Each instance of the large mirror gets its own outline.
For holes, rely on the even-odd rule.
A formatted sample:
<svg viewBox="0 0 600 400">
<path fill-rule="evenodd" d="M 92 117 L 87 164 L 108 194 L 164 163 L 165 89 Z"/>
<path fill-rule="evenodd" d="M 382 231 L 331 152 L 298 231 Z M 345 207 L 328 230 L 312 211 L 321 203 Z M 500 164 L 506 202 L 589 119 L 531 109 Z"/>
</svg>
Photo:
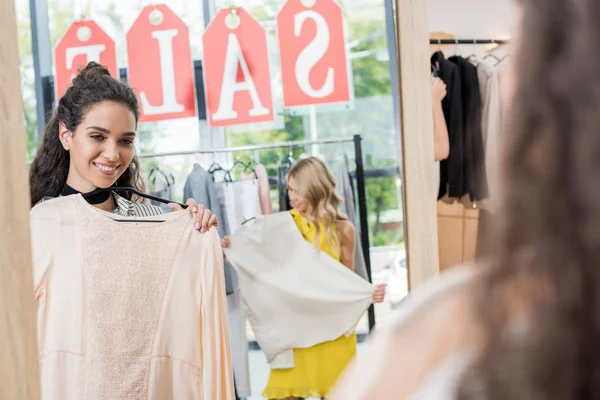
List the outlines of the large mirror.
<svg viewBox="0 0 600 400">
<path fill-rule="evenodd" d="M 69 155 L 53 165 L 52 185 L 60 184 L 60 192 L 50 194 L 41 180 L 32 179 L 33 203 L 47 202 L 49 197 L 85 194 L 124 173 L 121 161 L 135 153 L 139 161 L 139 180 L 121 177 L 107 186 L 139 186 L 141 192 L 107 191 L 85 198 L 89 204 L 120 219 L 152 216 L 170 223 L 171 206 L 143 194 L 185 205 L 190 197 L 219 217 L 221 239 L 231 236 L 240 226 L 250 226 L 259 215 L 295 212 L 324 179 L 325 190 L 334 189 L 342 203 L 333 203 L 342 223 L 324 226 L 325 252 L 354 269 L 363 281 L 386 286 L 386 297 L 372 306 L 366 304 L 355 326 L 356 344 L 352 354 L 364 351 L 366 339 L 375 325 L 383 326 L 408 292 L 408 281 L 402 167 L 394 0 L 350 1 L 346 0 L 182 1 L 168 1 L 168 9 L 156 2 L 124 1 L 43 0 L 35 2 L 16 0 L 19 49 L 28 166 L 34 174 L 47 174 L 51 163 L 38 161 L 41 154 L 49 150 L 42 147 L 45 126 L 56 119 L 57 152 L 67 151 Z M 225 264 L 225 284 L 236 397 L 258 400 L 269 380 L 269 364 L 251 323 L 244 318 L 237 277 L 234 255 Z M 73 66 L 92 60 L 106 66 L 109 72 L 133 88 L 140 105 L 139 124 L 131 125 L 130 113 L 95 107 L 102 90 L 80 98 L 70 96 L 61 112 L 68 111 L 72 126 L 56 117 L 57 102 L 78 73 Z M 304 47 L 308 63 L 291 78 L 285 59 L 295 36 L 305 38 Z M 320 160 L 337 184 L 313 173 L 306 182 L 292 172 L 295 166 L 308 159 Z M 289 97 L 288 79 L 296 79 L 301 89 L 314 94 L 313 105 Z M 179 98 L 180 79 L 189 75 L 191 83 L 191 106 Z M 222 122 L 242 111 L 244 101 L 252 104 L 248 119 Z M 99 250 L 87 261 L 110 265 L 108 252 Z M 231 46 L 231 32 L 242 32 L 234 41 L 240 52 L 218 52 Z M 235 79 L 227 80 L 224 70 L 233 59 Z M 335 251 L 347 222 L 353 228 Z M 302 223 L 310 231 L 312 219 L 301 212 Z M 263 43 L 266 49 L 265 64 L 257 62 Z M 150 87 L 144 74 L 155 76 L 156 87 Z M 230 89 L 232 110 L 228 112 L 225 93 Z M 116 94 L 113 103 L 132 106 Z M 46 297 L 38 287 L 38 309 Z M 127 286 L 134 276 L 124 275 L 121 284 Z M 156 206 L 166 213 L 159 218 L 152 212 Z M 79 163 L 77 179 L 71 180 L 75 163 Z M 45 272 L 33 278 L 43 286 Z M 114 45 L 114 59 L 104 58 Z M 258 118 L 268 109 L 273 118 Z M 114 132 L 124 136 L 113 142 Z M 74 184 L 63 188 L 65 178 Z M 222 58 L 220 67 L 211 60 Z M 326 93 L 330 84 L 335 96 Z M 81 143 L 82 136 L 94 142 Z M 98 282 L 89 280 L 90 289 Z M 308 241 L 310 234 L 300 230 Z M 109 268 L 107 274 L 120 272 Z"/>
</svg>

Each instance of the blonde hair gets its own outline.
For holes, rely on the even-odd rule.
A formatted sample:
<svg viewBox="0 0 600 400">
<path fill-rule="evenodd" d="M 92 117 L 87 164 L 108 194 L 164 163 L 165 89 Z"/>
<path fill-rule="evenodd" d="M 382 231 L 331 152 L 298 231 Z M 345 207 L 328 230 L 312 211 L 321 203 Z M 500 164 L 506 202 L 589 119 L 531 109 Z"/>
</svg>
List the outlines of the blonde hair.
<svg viewBox="0 0 600 400">
<path fill-rule="evenodd" d="M 336 221 L 343 220 L 347 220 L 347 217 L 340 213 L 339 208 L 342 203 L 342 199 L 336 192 L 336 179 L 326 164 L 316 157 L 310 157 L 297 161 L 290 170 L 288 178 L 293 178 L 297 185 L 296 191 L 306 200 L 308 207 L 304 216 L 309 221 L 315 225 L 316 231 L 314 242 L 315 247 L 319 248 L 321 229 L 320 222 L 324 225 L 326 239 L 331 248 L 335 250 L 339 253 L 341 249 L 339 238 L 333 234 L 333 227 Z"/>
</svg>

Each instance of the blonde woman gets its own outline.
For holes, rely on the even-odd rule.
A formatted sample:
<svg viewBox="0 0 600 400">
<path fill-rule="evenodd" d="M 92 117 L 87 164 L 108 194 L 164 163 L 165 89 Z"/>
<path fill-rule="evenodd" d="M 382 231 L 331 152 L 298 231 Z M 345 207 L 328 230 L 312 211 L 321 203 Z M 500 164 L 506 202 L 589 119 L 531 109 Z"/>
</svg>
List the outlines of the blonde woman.
<svg viewBox="0 0 600 400">
<path fill-rule="evenodd" d="M 332 173 L 324 163 L 314 156 L 298 161 L 290 170 L 287 187 L 292 207 L 291 216 L 305 239 L 340 262 L 350 270 L 354 270 L 355 229 L 351 222 L 338 211 L 342 201 L 335 191 L 336 180 Z M 269 380 L 263 395 L 269 399 L 325 398 L 343 371 L 356 354 L 356 334 L 343 336 L 333 341 L 324 343 L 308 348 L 294 349 L 294 367 L 289 369 L 271 369 Z M 373 297 L 373 304 L 384 301 L 385 285 L 377 285 Z M 227 247 L 231 244 L 229 238 L 224 238 L 222 246 Z"/>
</svg>

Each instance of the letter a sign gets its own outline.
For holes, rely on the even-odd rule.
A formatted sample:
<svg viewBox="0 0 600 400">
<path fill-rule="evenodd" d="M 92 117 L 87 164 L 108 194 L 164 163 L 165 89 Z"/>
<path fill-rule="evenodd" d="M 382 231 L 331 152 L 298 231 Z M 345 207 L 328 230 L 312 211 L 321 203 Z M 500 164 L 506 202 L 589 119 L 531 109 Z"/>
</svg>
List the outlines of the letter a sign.
<svg viewBox="0 0 600 400">
<path fill-rule="evenodd" d="M 277 21 L 284 100 L 284 106 L 290 107 L 350 101 L 349 76 L 344 34 L 344 27 L 342 10 L 335 0 L 288 0 L 277 16 Z"/>
<path fill-rule="evenodd" d="M 196 116 L 195 85 L 189 38 L 189 28 L 165 4 L 145 6 L 127 34 L 127 44 L 129 71 L 129 80 L 131 87 L 137 90 L 141 108 L 140 122 L 144 122 Z"/>
<path fill-rule="evenodd" d="M 82 20 L 73 23 L 59 41 L 54 49 L 56 80 L 55 88 L 57 100 L 63 96 L 71 83 L 73 78 L 77 75 L 78 71 L 90 62 L 94 61 L 107 67 L 113 77 L 118 77 L 117 72 L 115 43 L 93 20 Z"/>
<path fill-rule="evenodd" d="M 243 9 L 222 9 L 208 27 L 203 37 L 205 89 L 209 126 L 218 127 L 274 120 L 266 32 L 254 18 Z"/>
</svg>

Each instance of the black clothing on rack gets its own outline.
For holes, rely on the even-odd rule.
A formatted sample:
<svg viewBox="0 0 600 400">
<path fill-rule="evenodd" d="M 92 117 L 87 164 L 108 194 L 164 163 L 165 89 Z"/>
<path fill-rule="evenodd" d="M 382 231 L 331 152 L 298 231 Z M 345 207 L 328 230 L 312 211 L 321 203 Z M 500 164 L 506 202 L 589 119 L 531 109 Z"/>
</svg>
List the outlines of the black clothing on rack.
<svg viewBox="0 0 600 400">
<path fill-rule="evenodd" d="M 279 211 L 287 211 L 292 209 L 288 193 L 287 186 L 287 171 L 285 165 L 279 165 L 278 170 L 278 182 L 279 204 Z"/>
<path fill-rule="evenodd" d="M 440 50 L 431 56 L 431 62 L 432 66 L 447 87 L 447 94 L 442 102 L 442 106 L 448 130 L 450 151 L 448 158 L 440 162 L 440 186 L 438 198 L 443 198 L 447 193 L 450 197 L 459 198 L 465 194 L 463 178 L 463 131 L 464 127 L 462 98 L 461 87 L 461 78 L 459 68 L 453 63 L 445 59 L 444 55 Z"/>
<path fill-rule="evenodd" d="M 463 195 L 469 194 L 471 201 L 477 201 L 482 200 L 488 196 L 487 177 L 485 166 L 485 152 L 483 144 L 482 123 L 482 113 L 481 98 L 477 68 L 468 60 L 462 57 L 454 56 L 447 59 L 457 66 L 460 74 L 461 92 L 461 97 L 463 116 Z"/>
</svg>

